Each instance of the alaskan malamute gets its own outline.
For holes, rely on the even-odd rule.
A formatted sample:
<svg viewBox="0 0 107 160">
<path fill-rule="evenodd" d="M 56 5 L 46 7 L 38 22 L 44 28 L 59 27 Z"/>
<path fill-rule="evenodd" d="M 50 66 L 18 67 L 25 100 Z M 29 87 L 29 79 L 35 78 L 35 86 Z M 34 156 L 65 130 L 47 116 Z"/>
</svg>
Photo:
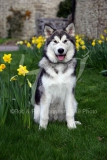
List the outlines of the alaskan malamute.
<svg viewBox="0 0 107 160">
<path fill-rule="evenodd" d="M 58 121 L 66 120 L 68 128 L 73 129 L 71 128 L 76 128 L 76 124 L 78 124 L 81 122 L 75 121 L 74 117 L 77 109 L 77 103 L 74 96 L 74 90 L 76 83 L 76 74 L 75 76 L 76 64 L 75 53 L 75 42 L 74 38 L 75 32 L 74 23 L 70 23 L 66 28 L 57 30 L 48 25 L 45 25 L 44 29 L 44 33 L 46 38 L 46 42 L 44 48 L 44 54 L 42 58 L 39 63 L 39 67 L 41 68 L 39 76 L 37 81 L 37 85 L 35 95 L 34 117 L 35 122 L 39 123 L 39 127 L 42 128 L 46 129 L 48 124 L 48 121 L 55 120 L 60 120 Z"/>
</svg>

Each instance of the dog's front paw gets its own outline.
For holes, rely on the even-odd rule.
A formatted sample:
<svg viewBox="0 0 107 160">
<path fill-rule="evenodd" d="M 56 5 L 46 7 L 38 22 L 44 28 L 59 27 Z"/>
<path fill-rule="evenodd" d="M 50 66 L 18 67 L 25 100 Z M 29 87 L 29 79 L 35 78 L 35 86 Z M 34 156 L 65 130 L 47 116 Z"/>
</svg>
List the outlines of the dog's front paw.
<svg viewBox="0 0 107 160">
<path fill-rule="evenodd" d="M 44 129 L 46 130 L 47 128 L 48 120 L 46 119 L 47 120 L 41 119 L 40 121 L 39 130 Z"/>
<path fill-rule="evenodd" d="M 75 121 L 71 121 L 73 122 L 68 122 L 67 125 L 69 129 L 75 129 L 76 128 L 76 124 Z"/>
<path fill-rule="evenodd" d="M 41 129 L 46 130 L 47 128 L 47 126 L 43 126 L 39 125 L 39 130 L 43 130 Z"/>
<path fill-rule="evenodd" d="M 78 125 L 81 125 L 81 122 L 80 121 L 76 121 L 74 122 Z"/>
<path fill-rule="evenodd" d="M 73 122 L 68 122 L 67 125 L 69 129 L 75 129 L 76 127 L 76 125 L 81 125 L 81 122 L 77 121 L 71 121 Z"/>
</svg>

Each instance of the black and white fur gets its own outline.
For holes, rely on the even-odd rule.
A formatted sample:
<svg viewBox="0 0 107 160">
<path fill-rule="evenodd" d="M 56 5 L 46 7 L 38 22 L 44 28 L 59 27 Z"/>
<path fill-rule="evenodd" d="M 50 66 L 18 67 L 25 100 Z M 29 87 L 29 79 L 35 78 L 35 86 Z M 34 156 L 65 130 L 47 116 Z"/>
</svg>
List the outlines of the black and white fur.
<svg viewBox="0 0 107 160">
<path fill-rule="evenodd" d="M 78 124 L 81 122 L 75 121 L 74 117 L 77 109 L 77 103 L 74 96 L 74 90 L 76 83 L 76 74 L 75 76 L 76 64 L 75 53 L 75 42 L 74 40 L 75 30 L 73 22 L 64 29 L 62 29 L 56 30 L 51 27 L 47 25 L 45 25 L 44 32 L 46 39 L 45 47 L 44 48 L 44 54 L 40 62 L 39 63 L 39 67 L 41 68 L 39 76 L 37 82 L 37 86 L 35 94 L 35 95 L 34 118 L 35 122 L 39 123 L 39 127 L 42 128 L 46 129 L 48 124 L 48 121 L 55 120 L 60 120 L 58 121 L 66 120 L 68 128 L 73 129 L 71 128 L 76 128 L 76 124 Z"/>
</svg>

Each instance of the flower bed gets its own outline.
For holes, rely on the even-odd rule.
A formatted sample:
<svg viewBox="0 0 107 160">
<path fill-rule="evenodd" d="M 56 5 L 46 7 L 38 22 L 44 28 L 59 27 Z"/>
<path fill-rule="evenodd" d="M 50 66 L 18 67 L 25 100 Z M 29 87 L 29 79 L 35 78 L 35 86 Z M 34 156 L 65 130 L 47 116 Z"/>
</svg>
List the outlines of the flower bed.
<svg viewBox="0 0 107 160">
<path fill-rule="evenodd" d="M 31 92 L 31 88 L 35 88 L 34 85 L 32 86 L 31 81 L 30 83 L 29 75 L 37 75 L 38 71 L 38 67 L 37 65 L 43 53 L 42 53 L 45 40 L 45 38 L 41 36 L 38 37 L 32 37 L 30 41 L 25 40 L 17 42 L 17 45 L 18 43 L 20 49 L 20 53 L 23 53 L 19 65 L 14 68 L 15 72 L 12 72 L 12 63 L 14 60 L 14 56 L 10 53 L 6 53 L 2 56 L 0 58 L 0 94 L 1 92 L 0 101 L 0 125 L 4 125 L 9 114 L 12 113 L 14 117 L 14 120 L 19 122 L 25 126 L 29 127 L 30 129 L 32 120 L 32 115 L 33 111 L 31 106 L 32 106 L 31 94 L 34 94 L 34 90 L 32 91 Z M 98 69 L 98 71 L 104 70 L 107 69 L 107 31 L 105 30 L 104 32 L 105 36 L 103 35 L 100 36 L 100 39 L 91 39 L 86 37 L 82 35 L 76 35 L 75 40 L 76 38 L 76 46 L 77 52 L 76 56 L 78 61 L 80 62 L 80 66 L 78 70 L 78 74 L 77 79 L 79 79 L 83 72 L 86 65 L 91 68 Z M 29 68 L 29 64 L 24 62 L 25 57 L 29 57 L 29 63 L 31 63 L 31 65 Z M 32 82 L 33 83 L 34 82 L 34 78 Z"/>
</svg>

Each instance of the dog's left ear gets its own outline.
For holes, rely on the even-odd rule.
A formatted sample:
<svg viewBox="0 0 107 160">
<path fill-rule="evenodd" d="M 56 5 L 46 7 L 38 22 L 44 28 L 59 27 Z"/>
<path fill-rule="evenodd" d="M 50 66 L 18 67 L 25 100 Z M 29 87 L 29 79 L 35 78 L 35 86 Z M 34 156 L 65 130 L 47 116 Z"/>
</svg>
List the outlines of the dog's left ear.
<svg viewBox="0 0 107 160">
<path fill-rule="evenodd" d="M 46 24 L 45 25 L 44 30 L 44 34 L 46 38 L 48 38 L 52 35 L 55 30 L 50 26 Z"/>
<path fill-rule="evenodd" d="M 75 28 L 73 23 L 70 23 L 65 29 L 65 30 L 70 36 L 74 37 L 75 35 Z"/>
</svg>

